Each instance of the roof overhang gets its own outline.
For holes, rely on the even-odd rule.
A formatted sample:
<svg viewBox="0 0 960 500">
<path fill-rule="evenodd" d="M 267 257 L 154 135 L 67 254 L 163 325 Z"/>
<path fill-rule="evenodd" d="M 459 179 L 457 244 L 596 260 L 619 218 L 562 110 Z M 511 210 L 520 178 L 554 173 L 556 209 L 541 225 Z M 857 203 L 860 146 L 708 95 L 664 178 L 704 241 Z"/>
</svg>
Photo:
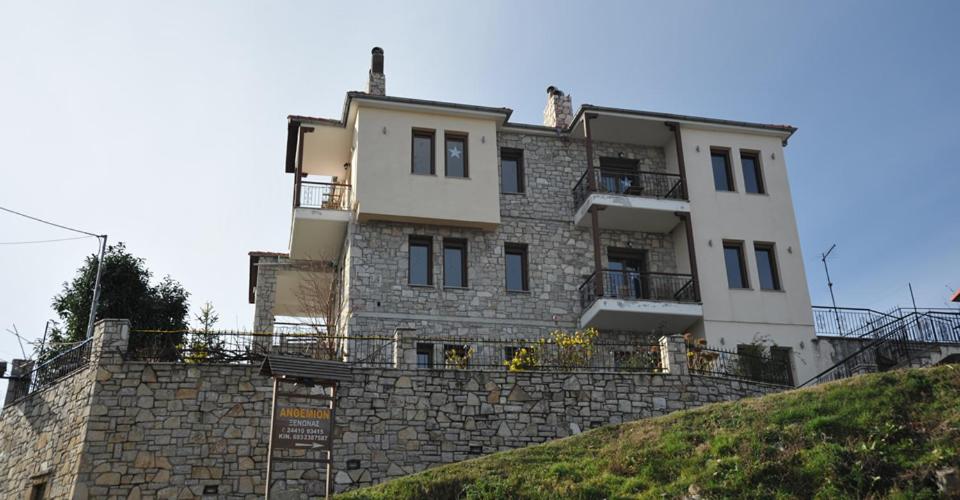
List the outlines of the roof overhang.
<svg viewBox="0 0 960 500">
<path fill-rule="evenodd" d="M 709 118 L 693 116 L 605 107 L 584 104 L 579 109 L 570 126 L 566 131 L 573 138 L 584 138 L 583 121 L 588 116 L 594 119 L 605 119 L 615 122 L 626 123 L 630 121 L 639 122 L 648 122 L 651 126 L 659 126 L 667 130 L 663 132 L 665 138 L 668 131 L 667 124 L 674 124 L 694 128 L 723 131 L 738 131 L 771 136 L 780 138 L 784 145 L 797 129 L 788 125 L 767 124 Z"/>
</svg>

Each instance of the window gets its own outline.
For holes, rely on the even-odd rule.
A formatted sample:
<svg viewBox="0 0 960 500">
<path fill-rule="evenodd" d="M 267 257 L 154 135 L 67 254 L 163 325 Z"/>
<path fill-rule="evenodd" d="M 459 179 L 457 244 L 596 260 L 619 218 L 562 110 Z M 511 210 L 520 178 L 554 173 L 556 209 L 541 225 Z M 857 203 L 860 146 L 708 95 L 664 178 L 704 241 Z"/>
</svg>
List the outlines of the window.
<svg viewBox="0 0 960 500">
<path fill-rule="evenodd" d="M 429 237 L 415 236 L 411 236 L 409 243 L 409 264 L 408 268 L 409 276 L 409 284 L 414 285 L 418 285 L 429 286 L 433 284 L 432 275 L 432 239 Z"/>
<path fill-rule="evenodd" d="M 434 140 L 435 134 L 433 130 L 413 129 L 412 138 L 412 174 L 431 175 L 435 173 L 435 153 Z"/>
<path fill-rule="evenodd" d="M 523 157 L 522 150 L 503 148 L 501 151 L 501 193 L 524 193 L 524 188 Z"/>
<path fill-rule="evenodd" d="M 417 368 L 433 368 L 434 364 L 433 358 L 434 356 L 434 346 L 430 343 L 417 343 L 416 348 Z"/>
<path fill-rule="evenodd" d="M 741 162 L 744 179 L 744 189 L 747 193 L 762 194 L 765 192 L 761 170 L 759 154 L 755 152 L 741 152 Z"/>
<path fill-rule="evenodd" d="M 725 263 L 729 289 L 744 289 L 749 287 L 743 253 L 742 243 L 736 242 L 724 242 L 723 246 Z"/>
<path fill-rule="evenodd" d="M 781 286 L 777 268 L 774 248 L 774 244 L 764 243 L 755 243 L 754 246 L 760 288 L 764 290 L 780 290 Z"/>
<path fill-rule="evenodd" d="M 448 132 L 445 135 L 445 175 L 448 177 L 459 177 L 463 178 L 468 177 L 467 144 L 467 138 L 466 134 Z"/>
<path fill-rule="evenodd" d="M 505 261 L 506 289 L 509 291 L 526 291 L 529 289 L 528 280 L 528 275 L 527 246 L 523 244 L 506 243 L 505 248 Z"/>
<path fill-rule="evenodd" d="M 444 287 L 464 288 L 467 287 L 467 244 L 465 240 L 455 239 L 444 239 L 443 244 L 443 280 Z"/>
<path fill-rule="evenodd" d="M 711 159 L 716 191 L 734 191 L 733 177 L 730 164 L 729 151 L 725 149 L 717 149 L 711 149 Z"/>
</svg>

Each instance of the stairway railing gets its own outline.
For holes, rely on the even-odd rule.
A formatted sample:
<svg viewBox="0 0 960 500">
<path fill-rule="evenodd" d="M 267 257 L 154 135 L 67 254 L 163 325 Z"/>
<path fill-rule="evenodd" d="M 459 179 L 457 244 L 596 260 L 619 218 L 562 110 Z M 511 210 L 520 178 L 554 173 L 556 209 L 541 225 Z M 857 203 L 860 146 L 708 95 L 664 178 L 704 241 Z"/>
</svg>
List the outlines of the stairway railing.
<svg viewBox="0 0 960 500">
<path fill-rule="evenodd" d="M 800 387 L 822 383 L 882 368 L 878 362 L 886 359 L 889 363 L 889 367 L 896 366 L 904 362 L 909 362 L 918 344 L 943 343 L 960 343 L 960 315 L 952 315 L 941 318 L 933 316 L 937 312 L 910 312 L 905 315 L 897 317 L 854 338 L 867 342 L 862 347 L 835 364 L 803 383 Z M 957 329 L 953 329 L 953 316 L 957 317 Z"/>
</svg>

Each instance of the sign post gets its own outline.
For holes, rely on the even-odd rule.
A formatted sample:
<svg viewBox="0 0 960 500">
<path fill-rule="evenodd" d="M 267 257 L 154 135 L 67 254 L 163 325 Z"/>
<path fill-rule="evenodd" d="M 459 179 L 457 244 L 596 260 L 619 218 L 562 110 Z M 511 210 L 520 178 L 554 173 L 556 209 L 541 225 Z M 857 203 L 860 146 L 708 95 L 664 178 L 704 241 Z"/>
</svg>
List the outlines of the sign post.
<svg viewBox="0 0 960 500">
<path fill-rule="evenodd" d="M 332 488 L 333 435 L 335 427 L 336 395 L 338 382 L 349 378 L 349 369 L 339 362 L 321 361 L 283 356 L 268 356 L 261 368 L 261 374 L 273 376 L 272 404 L 270 432 L 268 444 L 265 498 L 269 500 L 273 481 L 273 467 L 275 462 L 292 462 L 325 464 L 325 498 L 329 499 Z M 292 384 L 295 389 L 299 387 L 323 387 L 323 394 L 306 394 L 281 391 L 281 384 Z"/>
</svg>

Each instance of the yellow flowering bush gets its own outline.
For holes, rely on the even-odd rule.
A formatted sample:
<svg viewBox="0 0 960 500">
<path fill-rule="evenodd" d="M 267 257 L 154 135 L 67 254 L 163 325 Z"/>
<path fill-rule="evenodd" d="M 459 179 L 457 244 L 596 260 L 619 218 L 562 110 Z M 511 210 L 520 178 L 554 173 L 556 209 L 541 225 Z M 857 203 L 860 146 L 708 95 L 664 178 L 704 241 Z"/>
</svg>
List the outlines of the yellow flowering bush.
<svg viewBox="0 0 960 500">
<path fill-rule="evenodd" d="M 504 365 L 512 372 L 531 370 L 543 366 L 554 366 L 567 369 L 588 367 L 594 355 L 594 347 L 593 342 L 600 333 L 594 327 L 569 333 L 563 330 L 556 330 L 551 333 L 549 339 L 538 339 L 536 346 L 518 348 L 511 359 L 504 361 Z"/>
<path fill-rule="evenodd" d="M 449 348 L 444 351 L 444 358 L 447 365 L 459 369 L 466 369 L 468 366 L 470 361 L 476 350 L 472 347 L 459 347 Z"/>
</svg>

